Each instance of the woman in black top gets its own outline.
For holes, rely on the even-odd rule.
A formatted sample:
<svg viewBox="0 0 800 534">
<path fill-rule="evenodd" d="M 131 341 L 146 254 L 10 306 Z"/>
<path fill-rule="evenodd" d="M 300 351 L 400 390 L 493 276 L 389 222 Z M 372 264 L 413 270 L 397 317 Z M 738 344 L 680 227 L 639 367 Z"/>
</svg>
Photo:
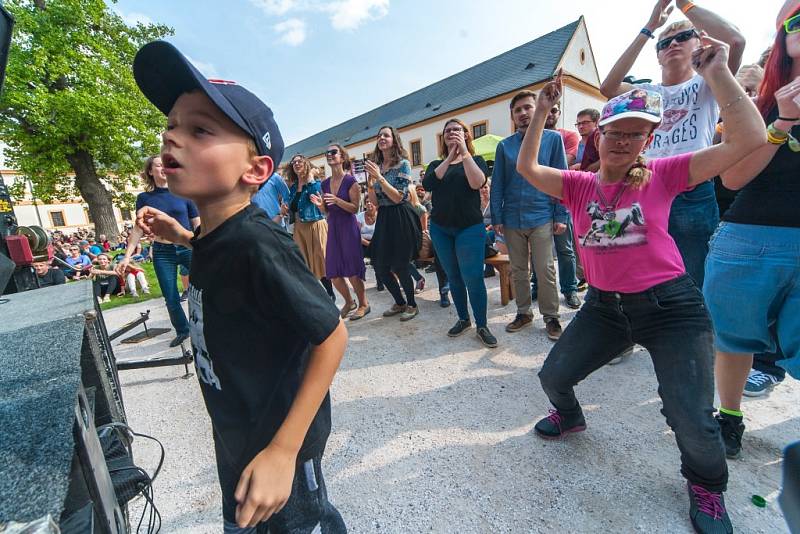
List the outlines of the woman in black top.
<svg viewBox="0 0 800 534">
<path fill-rule="evenodd" d="M 729 458 L 739 457 L 743 431 L 741 397 L 753 360 L 753 353 L 775 351 L 777 342 L 787 359 L 777 362 L 794 376 L 800 379 L 800 225 L 800 181 L 797 176 L 800 164 L 800 8 L 795 7 L 793 11 L 779 15 L 777 36 L 765 68 L 765 75 L 757 97 L 757 105 L 768 127 L 768 142 L 721 175 L 723 184 L 729 189 L 740 190 L 711 241 L 705 269 L 704 295 L 713 319 L 716 338 L 716 378 L 720 401 L 719 422 Z"/>
<path fill-rule="evenodd" d="M 471 327 L 467 302 L 468 295 L 476 322 L 478 338 L 488 347 L 497 347 L 497 341 L 487 327 L 487 294 L 483 276 L 486 235 L 480 203 L 480 188 L 486 183 L 488 170 L 482 157 L 475 155 L 469 128 L 460 119 L 450 119 L 444 125 L 441 150 L 446 159 L 432 162 L 428 167 L 423 183 L 426 190 L 432 192 L 432 208 L 430 231 L 436 254 L 447 274 L 452 295 L 460 320 L 447 332 L 450 337 L 457 337 Z"/>
</svg>

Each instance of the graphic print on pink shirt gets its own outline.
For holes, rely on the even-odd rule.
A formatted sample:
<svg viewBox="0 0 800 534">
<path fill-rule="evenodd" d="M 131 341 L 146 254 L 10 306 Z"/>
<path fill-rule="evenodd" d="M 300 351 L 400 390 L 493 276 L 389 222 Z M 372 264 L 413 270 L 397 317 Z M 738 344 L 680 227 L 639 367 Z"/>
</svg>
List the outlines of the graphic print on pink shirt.
<svg viewBox="0 0 800 534">
<path fill-rule="evenodd" d="M 676 244 L 668 232 L 669 213 L 673 199 L 687 188 L 691 153 L 678 156 L 647 161 L 647 167 L 652 172 L 649 182 L 638 190 L 623 183 L 598 185 L 597 174 L 578 171 L 562 171 L 563 183 L 562 202 L 573 214 L 574 229 L 588 283 L 597 289 L 625 293 L 637 293 L 685 274 L 685 268 Z"/>
<path fill-rule="evenodd" d="M 643 211 L 639 202 L 633 202 L 628 208 L 617 208 L 613 210 L 604 209 L 603 205 L 597 201 L 591 201 L 585 209 L 591 220 L 591 226 L 583 236 L 579 236 L 583 247 L 613 247 L 642 245 L 647 244 L 647 228 Z"/>
</svg>

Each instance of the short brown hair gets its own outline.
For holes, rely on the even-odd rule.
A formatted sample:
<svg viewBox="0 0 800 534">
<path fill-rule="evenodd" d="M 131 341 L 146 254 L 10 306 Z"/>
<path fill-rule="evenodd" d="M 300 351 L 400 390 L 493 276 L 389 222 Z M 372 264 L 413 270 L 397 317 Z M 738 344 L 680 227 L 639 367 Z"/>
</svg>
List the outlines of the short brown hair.
<svg viewBox="0 0 800 534">
<path fill-rule="evenodd" d="M 441 145 L 440 150 L 443 158 L 448 157 L 449 150 L 445 140 L 445 135 L 444 130 L 447 128 L 448 124 L 455 123 L 459 125 L 464 131 L 465 142 L 469 153 L 474 156 L 475 152 L 472 135 L 469 127 L 461 120 L 457 118 L 451 118 L 444 123 L 441 138 Z"/>
<path fill-rule="evenodd" d="M 535 102 L 536 98 L 536 94 L 532 91 L 528 90 L 523 90 L 515 94 L 512 98 L 510 104 L 510 109 L 513 110 L 516 103 L 520 100 L 528 97 L 532 97 Z"/>
<path fill-rule="evenodd" d="M 592 108 L 588 108 L 582 110 L 577 113 L 576 117 L 585 116 L 589 116 L 592 122 L 598 122 L 600 118 L 600 112 L 597 110 Z"/>
</svg>

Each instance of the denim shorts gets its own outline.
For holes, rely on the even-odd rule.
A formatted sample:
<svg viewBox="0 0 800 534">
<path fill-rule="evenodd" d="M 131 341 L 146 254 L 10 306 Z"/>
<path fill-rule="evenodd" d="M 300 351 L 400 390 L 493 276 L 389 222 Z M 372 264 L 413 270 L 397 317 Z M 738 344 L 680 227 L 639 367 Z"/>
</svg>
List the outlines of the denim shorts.
<svg viewBox="0 0 800 534">
<path fill-rule="evenodd" d="M 703 292 L 714 323 L 717 349 L 725 352 L 746 353 L 775 352 L 776 340 L 770 332 L 770 326 L 776 326 L 777 339 L 787 359 L 777 362 L 791 372 L 790 366 L 794 366 L 795 374 L 800 370 L 800 302 L 800 228 L 750 225 L 723 222 L 711 238 L 709 255 L 706 262 Z"/>
</svg>

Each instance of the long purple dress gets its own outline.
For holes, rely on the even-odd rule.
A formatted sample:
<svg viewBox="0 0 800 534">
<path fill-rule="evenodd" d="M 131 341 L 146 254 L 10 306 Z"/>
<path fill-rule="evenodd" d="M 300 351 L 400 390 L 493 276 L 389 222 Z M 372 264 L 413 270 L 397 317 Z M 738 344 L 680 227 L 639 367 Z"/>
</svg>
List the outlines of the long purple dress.
<svg viewBox="0 0 800 534">
<path fill-rule="evenodd" d="M 366 268 L 364 264 L 360 230 L 355 215 L 350 213 L 336 205 L 328 206 L 328 237 L 326 249 L 326 275 L 327 279 L 338 278 L 347 278 L 355 276 L 365 279 Z M 343 178 L 336 195 L 343 200 L 350 202 L 349 194 L 350 188 L 357 182 L 352 175 L 346 174 Z M 331 193 L 331 177 L 323 181 L 321 185 L 323 193 Z"/>
</svg>

